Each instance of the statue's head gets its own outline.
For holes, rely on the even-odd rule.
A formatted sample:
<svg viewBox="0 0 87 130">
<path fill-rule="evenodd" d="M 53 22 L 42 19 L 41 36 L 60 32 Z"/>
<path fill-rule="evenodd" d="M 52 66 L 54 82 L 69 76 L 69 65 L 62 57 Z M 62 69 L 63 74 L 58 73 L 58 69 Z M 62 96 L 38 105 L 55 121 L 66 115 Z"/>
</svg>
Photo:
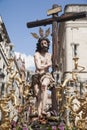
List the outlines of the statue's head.
<svg viewBox="0 0 87 130">
<path fill-rule="evenodd" d="M 49 48 L 50 42 L 48 38 L 47 38 L 50 33 L 50 28 L 49 28 L 45 31 L 45 35 L 42 28 L 39 29 L 39 35 L 41 36 L 39 36 L 35 33 L 31 33 L 34 38 L 38 39 L 36 50 L 37 51 L 41 52 L 42 51 L 47 52 Z"/>
<path fill-rule="evenodd" d="M 44 37 L 43 38 L 39 38 L 37 45 L 37 47 L 36 51 L 40 51 L 39 52 L 41 51 L 48 52 L 49 47 L 50 43 L 49 39 Z"/>
</svg>

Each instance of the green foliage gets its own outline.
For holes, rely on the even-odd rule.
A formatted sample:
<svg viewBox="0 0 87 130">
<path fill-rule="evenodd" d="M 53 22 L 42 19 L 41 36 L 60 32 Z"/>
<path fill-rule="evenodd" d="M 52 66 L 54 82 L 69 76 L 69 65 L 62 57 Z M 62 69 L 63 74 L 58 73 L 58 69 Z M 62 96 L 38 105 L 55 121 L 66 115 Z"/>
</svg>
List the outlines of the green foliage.
<svg viewBox="0 0 87 130">
<path fill-rule="evenodd" d="M 33 130 L 30 125 L 28 128 L 29 130 Z"/>
<path fill-rule="evenodd" d="M 16 127 L 16 130 L 22 130 L 22 128 L 18 127 Z"/>
<path fill-rule="evenodd" d="M 77 129 L 74 127 L 71 129 L 67 126 L 66 125 L 65 130 L 75 130 Z"/>
<path fill-rule="evenodd" d="M 52 130 L 52 128 L 50 127 L 46 130 Z"/>
<path fill-rule="evenodd" d="M 65 130 L 70 130 L 68 126 L 67 127 L 66 125 Z"/>
</svg>

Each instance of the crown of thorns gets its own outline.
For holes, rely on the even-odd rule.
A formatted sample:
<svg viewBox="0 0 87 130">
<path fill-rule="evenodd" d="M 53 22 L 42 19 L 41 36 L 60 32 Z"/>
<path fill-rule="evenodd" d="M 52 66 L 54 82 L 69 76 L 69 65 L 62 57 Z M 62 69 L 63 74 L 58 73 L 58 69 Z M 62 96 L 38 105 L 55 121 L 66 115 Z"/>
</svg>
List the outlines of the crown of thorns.
<svg viewBox="0 0 87 130">
<path fill-rule="evenodd" d="M 35 33 L 31 33 L 34 38 L 38 39 L 39 42 L 41 39 L 46 39 L 47 41 L 48 38 L 47 37 L 49 36 L 50 32 L 50 28 L 49 28 L 44 32 L 42 28 L 40 26 L 39 31 L 39 35 Z M 50 40 L 48 40 L 48 41 L 49 41 Z"/>
</svg>

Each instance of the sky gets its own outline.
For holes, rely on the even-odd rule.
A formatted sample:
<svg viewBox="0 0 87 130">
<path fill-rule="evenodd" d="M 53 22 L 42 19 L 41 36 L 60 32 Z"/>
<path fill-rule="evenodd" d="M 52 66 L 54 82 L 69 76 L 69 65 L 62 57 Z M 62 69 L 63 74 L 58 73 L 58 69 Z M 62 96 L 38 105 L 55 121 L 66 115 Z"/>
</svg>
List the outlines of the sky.
<svg viewBox="0 0 87 130">
<path fill-rule="evenodd" d="M 47 16 L 47 11 L 52 8 L 53 5 L 56 4 L 62 7 L 62 11 L 63 12 L 59 13 L 59 16 L 64 13 L 64 9 L 66 5 L 71 4 L 87 4 L 87 0 L 0 0 L 0 16 L 1 16 L 4 23 L 10 39 L 12 44 L 14 45 L 14 50 L 18 58 L 19 54 L 20 53 L 21 53 L 26 62 L 26 67 L 29 69 L 34 69 L 34 66 L 33 57 L 36 47 L 37 40 L 36 39 L 32 37 L 31 32 L 37 33 L 38 34 L 39 27 L 29 28 L 27 28 L 27 23 L 30 22 L 38 20 L 46 19 L 51 17 L 53 16 Z M 52 26 L 50 25 L 46 25 L 48 26 L 42 26 L 42 28 L 44 31 L 50 27 L 50 30 Z M 50 51 L 52 51 L 52 47 L 51 46 Z M 49 37 L 49 38 L 51 42 L 51 37 Z"/>
</svg>

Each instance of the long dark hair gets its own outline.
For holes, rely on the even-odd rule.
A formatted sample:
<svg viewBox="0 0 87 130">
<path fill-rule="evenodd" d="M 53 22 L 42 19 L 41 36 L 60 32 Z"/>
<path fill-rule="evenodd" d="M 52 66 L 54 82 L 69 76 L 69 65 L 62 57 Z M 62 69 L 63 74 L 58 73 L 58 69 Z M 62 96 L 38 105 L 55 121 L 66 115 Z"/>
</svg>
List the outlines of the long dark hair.
<svg viewBox="0 0 87 130">
<path fill-rule="evenodd" d="M 48 44 L 48 48 L 46 49 L 49 49 L 50 43 L 49 39 L 44 37 L 43 38 L 39 38 L 36 48 L 36 52 L 39 51 L 37 52 L 41 52 L 42 48 L 40 43 L 41 43 L 42 40 L 46 40 Z"/>
</svg>

